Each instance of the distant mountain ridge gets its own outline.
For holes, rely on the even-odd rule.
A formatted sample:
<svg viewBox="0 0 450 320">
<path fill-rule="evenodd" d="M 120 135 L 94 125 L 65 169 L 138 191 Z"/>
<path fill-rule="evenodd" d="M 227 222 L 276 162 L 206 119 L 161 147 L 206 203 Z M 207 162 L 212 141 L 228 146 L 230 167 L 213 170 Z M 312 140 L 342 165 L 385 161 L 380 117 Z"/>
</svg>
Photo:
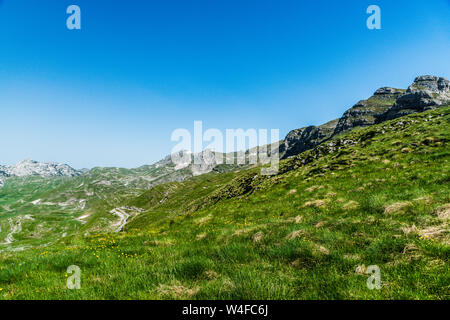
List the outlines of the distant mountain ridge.
<svg viewBox="0 0 450 320">
<path fill-rule="evenodd" d="M 137 168 L 129 169 L 113 167 L 96 167 L 89 170 L 88 169 L 76 170 L 66 164 L 54 163 L 44 163 L 32 160 L 25 160 L 11 166 L 0 166 L 0 188 L 3 187 L 8 178 L 17 177 L 41 177 L 45 178 L 62 177 L 70 177 L 85 176 L 93 182 L 112 186 L 115 185 L 124 185 L 128 186 L 133 185 L 137 187 L 146 189 L 162 183 L 173 182 L 180 182 L 195 176 L 215 171 L 221 173 L 235 170 L 238 166 L 221 163 L 226 155 L 207 150 L 198 153 L 194 153 L 185 151 L 180 152 L 180 156 L 187 152 L 189 161 L 185 163 L 174 163 L 171 154 L 167 156 L 155 163 L 150 165 L 144 165 Z"/>
<path fill-rule="evenodd" d="M 20 162 L 14 165 L 8 166 L 0 166 L 0 187 L 3 186 L 5 180 L 9 177 L 25 177 L 29 176 L 52 177 L 72 177 L 81 175 L 84 172 L 79 170 L 74 169 L 67 164 L 63 164 L 51 162 L 49 163 L 39 162 L 32 160 L 28 159 Z"/>
</svg>

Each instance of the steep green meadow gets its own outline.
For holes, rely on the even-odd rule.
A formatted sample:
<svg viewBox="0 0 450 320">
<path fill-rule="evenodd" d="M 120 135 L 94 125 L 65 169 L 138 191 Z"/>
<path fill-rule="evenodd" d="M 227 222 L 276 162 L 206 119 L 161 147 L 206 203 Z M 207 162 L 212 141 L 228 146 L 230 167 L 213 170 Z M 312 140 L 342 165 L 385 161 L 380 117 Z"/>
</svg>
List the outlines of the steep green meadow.
<svg viewBox="0 0 450 320">
<path fill-rule="evenodd" d="M 91 209 L 95 219 L 82 226 L 68 227 L 67 236 L 48 245 L 41 239 L 30 243 L 31 248 L 20 251 L 0 251 L 0 299 L 450 299 L 449 238 L 450 195 L 449 144 L 450 106 L 437 110 L 416 114 L 346 133 L 301 154 L 280 162 L 280 173 L 275 176 L 262 176 L 258 167 L 225 173 L 213 172 L 184 181 L 162 184 L 146 191 L 136 188 L 131 191 L 101 192 L 102 196 Z M 119 205 L 135 206 L 146 210 L 129 220 L 121 233 L 104 233 L 101 228 L 89 228 L 103 217 L 100 212 Z M 369 290 L 366 285 L 368 276 L 365 272 L 368 265 L 378 265 L 381 271 L 381 290 Z M 71 264 L 81 267 L 81 290 L 66 289 L 67 269 Z M 8 205 L 23 198 L 19 193 L 16 199 L 8 199 Z M 64 213 L 58 226 L 65 226 Z"/>
</svg>

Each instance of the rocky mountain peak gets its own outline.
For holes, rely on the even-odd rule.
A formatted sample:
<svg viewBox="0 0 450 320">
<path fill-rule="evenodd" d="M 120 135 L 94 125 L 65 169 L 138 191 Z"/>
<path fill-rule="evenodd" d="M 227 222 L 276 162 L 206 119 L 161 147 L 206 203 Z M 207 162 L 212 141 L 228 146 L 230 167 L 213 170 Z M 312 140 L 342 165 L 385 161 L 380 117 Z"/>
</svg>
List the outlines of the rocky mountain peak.
<svg viewBox="0 0 450 320">
<path fill-rule="evenodd" d="M 382 87 L 375 91 L 374 96 L 380 97 L 381 96 L 385 97 L 386 96 L 398 96 L 404 93 L 404 90 L 390 87 Z"/>
<path fill-rule="evenodd" d="M 39 162 L 29 159 L 20 162 L 12 166 L 7 167 L 10 175 L 13 176 L 17 176 L 21 177 L 26 176 L 39 176 L 43 177 L 60 176 L 76 176 L 80 174 L 78 171 L 65 164 L 53 163 L 54 162 L 48 163 Z"/>
<path fill-rule="evenodd" d="M 414 81 L 408 88 L 405 93 L 398 98 L 393 106 L 387 112 L 378 118 L 378 123 L 384 121 L 393 119 L 413 113 L 426 111 L 450 103 L 450 87 L 449 80 L 442 77 L 427 75 L 417 77 Z"/>
<path fill-rule="evenodd" d="M 391 108 L 397 98 L 404 94 L 405 90 L 403 89 L 398 89 L 390 87 L 382 87 L 375 91 L 375 93 L 368 99 L 360 101 L 345 112 L 338 122 L 335 129 L 334 134 L 337 134 L 351 130 L 356 127 L 367 126 L 375 124 L 378 117 L 382 116 L 389 108 Z"/>
<path fill-rule="evenodd" d="M 220 163 L 222 163 L 226 160 L 222 157 L 225 155 L 214 152 L 209 149 L 207 149 L 199 153 L 193 155 L 194 157 L 192 166 L 191 170 L 192 170 L 194 176 L 200 175 L 212 171 L 214 167 L 216 167 Z M 220 156 L 223 159 L 219 159 Z"/>
<path fill-rule="evenodd" d="M 280 146 L 280 154 L 285 158 L 292 156 L 312 148 L 338 134 L 352 130 L 357 127 L 361 127 L 368 126 L 379 123 L 413 113 L 420 112 L 450 104 L 450 81 L 442 77 L 430 75 L 417 76 L 413 83 L 409 86 L 407 90 L 388 87 L 379 88 L 371 97 L 365 100 L 361 100 L 344 112 L 342 117 L 321 126 L 313 126 L 292 130 L 286 137 Z M 330 132 L 330 128 L 334 129 Z"/>
<path fill-rule="evenodd" d="M 419 91 L 430 91 L 436 93 L 444 93 L 450 91 L 450 82 L 446 78 L 429 75 L 422 76 L 417 76 L 412 85 L 408 88 L 407 93 L 411 93 Z"/>
<path fill-rule="evenodd" d="M 74 169 L 67 164 L 53 163 L 44 163 L 28 159 L 20 162 L 14 165 L 10 166 L 0 166 L 0 188 L 6 179 L 6 178 L 15 176 L 20 177 L 34 176 L 49 177 L 63 176 L 72 177 L 82 174 L 82 172 Z"/>
</svg>

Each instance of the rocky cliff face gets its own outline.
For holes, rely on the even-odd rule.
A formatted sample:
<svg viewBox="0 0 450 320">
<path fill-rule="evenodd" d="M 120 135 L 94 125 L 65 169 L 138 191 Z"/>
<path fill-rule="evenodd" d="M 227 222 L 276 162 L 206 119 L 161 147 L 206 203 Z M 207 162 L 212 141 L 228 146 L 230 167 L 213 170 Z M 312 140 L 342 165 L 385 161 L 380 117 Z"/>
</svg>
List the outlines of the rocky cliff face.
<svg viewBox="0 0 450 320">
<path fill-rule="evenodd" d="M 389 87 L 384 87 L 377 90 L 373 95 L 373 96 L 366 100 L 362 100 L 346 111 L 339 120 L 334 133 L 337 134 L 351 130 L 356 127 L 368 126 L 376 123 L 377 119 L 393 106 L 397 98 L 401 96 L 406 90 L 396 89 Z"/>
<path fill-rule="evenodd" d="M 207 173 L 217 169 L 220 165 L 225 163 L 227 155 L 207 149 L 198 153 L 194 153 L 190 151 L 180 151 L 177 153 L 168 156 L 152 165 L 140 167 L 146 169 L 146 171 L 152 171 L 156 181 L 163 178 L 163 182 L 182 181 L 191 177 Z M 221 168 L 225 171 L 231 170 L 237 166 L 233 165 L 228 168 Z"/>
<path fill-rule="evenodd" d="M 224 163 L 225 161 L 224 154 L 216 153 L 208 149 L 194 155 L 193 156 L 193 160 L 191 169 L 194 176 L 195 176 L 210 172 L 219 164 Z"/>
<path fill-rule="evenodd" d="M 420 76 L 415 79 L 413 84 L 407 89 L 405 94 L 401 95 L 396 101 L 394 105 L 383 114 L 378 117 L 378 123 L 413 113 L 426 111 L 450 103 L 450 86 L 449 81 L 445 78 L 427 75 L 428 76 Z"/>
<path fill-rule="evenodd" d="M 377 90 L 369 99 L 360 101 L 345 112 L 341 118 L 332 121 L 320 126 L 311 126 L 293 130 L 285 137 L 280 146 L 280 154 L 282 158 L 287 158 L 313 148 L 325 141 L 338 134 L 352 130 L 358 127 L 364 127 L 379 123 L 413 113 L 420 112 L 450 104 L 450 85 L 447 79 L 440 77 L 427 75 L 417 77 L 412 85 L 407 90 L 388 87 L 383 87 Z"/>
<path fill-rule="evenodd" d="M 287 158 L 291 156 L 295 155 L 312 148 L 331 137 L 335 129 L 339 119 L 336 119 L 320 126 L 311 126 L 297 129 L 290 131 L 284 140 L 280 145 L 280 156 L 283 158 Z"/>
</svg>

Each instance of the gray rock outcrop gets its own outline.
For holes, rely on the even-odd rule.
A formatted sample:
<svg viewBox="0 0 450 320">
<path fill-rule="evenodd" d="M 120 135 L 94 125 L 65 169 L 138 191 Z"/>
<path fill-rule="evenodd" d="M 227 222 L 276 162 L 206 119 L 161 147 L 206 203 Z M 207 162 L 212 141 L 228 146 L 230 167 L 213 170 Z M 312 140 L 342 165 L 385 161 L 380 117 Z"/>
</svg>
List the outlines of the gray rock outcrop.
<svg viewBox="0 0 450 320">
<path fill-rule="evenodd" d="M 420 76 L 415 79 L 413 84 L 406 90 L 406 93 L 400 96 L 392 107 L 383 114 L 378 117 L 377 123 L 393 119 L 413 113 L 419 112 L 423 112 L 427 110 L 434 109 L 443 105 L 450 103 L 450 85 L 447 79 L 440 77 L 427 75 L 425 76 Z"/>
<path fill-rule="evenodd" d="M 446 78 L 428 75 L 417 77 L 407 90 L 388 87 L 383 87 L 377 90 L 369 99 L 360 101 L 346 111 L 341 118 L 329 122 L 320 126 L 310 126 L 290 131 L 280 145 L 280 154 L 282 158 L 287 158 L 313 148 L 338 134 L 352 130 L 358 127 L 364 127 L 390 120 L 413 113 L 422 112 L 442 106 L 450 104 L 450 83 Z"/>
<path fill-rule="evenodd" d="M 324 124 L 320 126 L 310 126 L 290 131 L 284 140 L 280 145 L 280 156 L 283 158 L 287 158 L 305 151 L 310 149 L 316 146 L 322 142 L 330 138 L 333 134 L 339 119 L 336 119 Z"/>
</svg>

